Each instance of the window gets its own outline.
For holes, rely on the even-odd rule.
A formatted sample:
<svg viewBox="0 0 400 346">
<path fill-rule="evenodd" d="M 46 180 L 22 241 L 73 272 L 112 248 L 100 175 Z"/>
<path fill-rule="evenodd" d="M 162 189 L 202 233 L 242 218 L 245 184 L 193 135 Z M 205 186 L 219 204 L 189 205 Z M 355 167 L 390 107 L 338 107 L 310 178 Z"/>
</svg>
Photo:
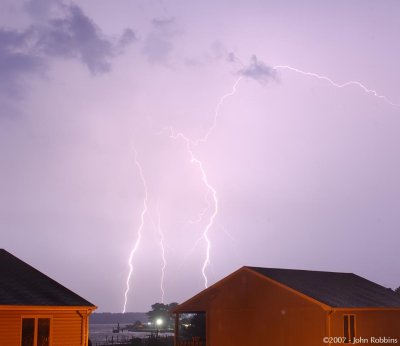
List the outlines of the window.
<svg viewBox="0 0 400 346">
<path fill-rule="evenodd" d="M 22 321 L 22 335 L 21 346 L 34 346 L 34 339 L 35 323 L 35 319 L 33 318 L 24 318 Z"/>
<path fill-rule="evenodd" d="M 22 321 L 21 346 L 50 346 L 50 318 L 36 318 L 30 317 L 28 318 L 23 318 Z"/>
<path fill-rule="evenodd" d="M 354 342 L 355 332 L 355 315 L 344 315 L 344 336 L 346 339 L 345 343 L 352 343 Z"/>
<path fill-rule="evenodd" d="M 206 346 L 206 312 L 197 312 L 195 313 L 183 313 L 179 314 L 178 337 L 178 345 L 193 345 Z"/>
</svg>

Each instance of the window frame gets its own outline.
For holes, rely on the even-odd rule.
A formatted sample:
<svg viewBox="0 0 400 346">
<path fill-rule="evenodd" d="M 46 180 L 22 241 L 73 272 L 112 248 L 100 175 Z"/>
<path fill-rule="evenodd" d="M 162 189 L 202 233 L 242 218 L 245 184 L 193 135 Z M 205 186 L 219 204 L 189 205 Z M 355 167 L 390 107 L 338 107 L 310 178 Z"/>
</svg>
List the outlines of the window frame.
<svg viewBox="0 0 400 346">
<path fill-rule="evenodd" d="M 33 346 L 38 346 L 38 337 L 39 319 L 49 319 L 50 324 L 49 329 L 49 346 L 52 346 L 53 325 L 53 316 L 49 315 L 48 315 L 29 314 L 31 315 L 23 315 L 21 316 L 20 325 L 20 341 L 19 345 L 22 345 L 23 319 L 34 319 L 34 341 Z"/>
<path fill-rule="evenodd" d="M 345 343 L 348 344 L 353 344 L 355 338 L 357 334 L 356 333 L 357 328 L 356 327 L 356 315 L 354 314 L 343 314 L 343 336 L 346 337 L 346 334 L 348 335 L 348 339 L 346 339 Z M 345 328 L 345 320 L 347 316 L 347 334 Z M 351 319 L 353 319 L 353 330 L 351 330 Z M 353 339 L 352 341 L 351 334 L 352 334 L 351 331 L 353 331 Z"/>
<path fill-rule="evenodd" d="M 205 346 L 209 345 L 208 336 L 209 331 L 208 330 L 208 315 L 207 311 L 202 311 L 181 312 L 177 314 L 178 318 L 178 333 L 175 337 L 178 341 L 178 346 L 181 342 L 188 341 L 186 340 L 182 340 L 182 334 L 180 333 L 182 324 L 181 325 L 180 316 L 183 315 L 204 315 L 204 339 L 202 339 L 202 342 L 203 346 Z"/>
</svg>

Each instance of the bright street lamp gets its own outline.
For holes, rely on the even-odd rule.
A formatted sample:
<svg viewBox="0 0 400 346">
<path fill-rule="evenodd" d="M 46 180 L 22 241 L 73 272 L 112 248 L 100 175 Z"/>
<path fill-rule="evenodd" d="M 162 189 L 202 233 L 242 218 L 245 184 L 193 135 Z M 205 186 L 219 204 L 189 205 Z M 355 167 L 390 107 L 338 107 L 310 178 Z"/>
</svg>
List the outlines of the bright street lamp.
<svg viewBox="0 0 400 346">
<path fill-rule="evenodd" d="M 157 328 L 156 329 L 156 336 L 158 339 L 159 329 L 163 323 L 163 320 L 161 318 L 157 318 L 155 322 Z"/>
</svg>

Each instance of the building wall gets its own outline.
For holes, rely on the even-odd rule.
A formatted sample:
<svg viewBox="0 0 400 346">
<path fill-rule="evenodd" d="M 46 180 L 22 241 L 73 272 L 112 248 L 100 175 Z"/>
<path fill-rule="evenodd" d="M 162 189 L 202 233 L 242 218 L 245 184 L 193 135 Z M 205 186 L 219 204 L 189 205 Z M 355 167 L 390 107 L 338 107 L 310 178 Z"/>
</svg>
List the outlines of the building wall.
<svg viewBox="0 0 400 346">
<path fill-rule="evenodd" d="M 322 307 L 254 274 L 242 270 L 235 275 L 213 288 L 193 302 L 190 307 L 194 311 L 205 311 L 207 322 L 207 346 L 295 346 L 302 345 L 313 346 L 322 345 L 323 337 L 327 335 L 327 312 Z"/>
<path fill-rule="evenodd" d="M 331 319 L 331 324 L 332 336 L 344 336 L 344 315 L 355 315 L 355 334 L 356 338 L 360 338 L 360 343 L 365 344 L 374 344 L 370 339 L 373 338 L 385 337 L 389 339 L 397 340 L 397 344 L 400 344 L 400 310 L 350 310 L 346 311 L 337 311 L 332 314 Z M 391 344 L 388 342 L 383 341 L 381 342 L 376 342 L 375 344 Z"/>
<path fill-rule="evenodd" d="M 21 342 L 21 333 L 22 317 L 32 317 L 36 318 L 45 317 L 51 319 L 51 346 L 87 346 L 88 326 L 87 310 L 79 311 L 80 315 L 76 310 L 67 311 L 59 310 L 26 310 L 10 311 L 0 310 L 0 345 L 15 346 L 20 346 Z"/>
</svg>

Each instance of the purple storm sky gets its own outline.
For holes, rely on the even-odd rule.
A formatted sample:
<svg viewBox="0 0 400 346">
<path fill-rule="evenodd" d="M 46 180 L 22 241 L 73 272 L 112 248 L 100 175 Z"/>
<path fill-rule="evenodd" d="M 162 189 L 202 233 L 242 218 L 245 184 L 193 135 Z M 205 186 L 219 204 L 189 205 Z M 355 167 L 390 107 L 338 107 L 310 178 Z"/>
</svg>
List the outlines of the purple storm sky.
<svg viewBox="0 0 400 346">
<path fill-rule="evenodd" d="M 148 187 L 148 211 L 144 219 L 141 242 L 132 262 L 133 272 L 126 311 L 148 311 L 153 303 L 161 300 L 160 282 L 162 263 L 157 211 L 165 242 L 165 302 L 182 302 L 205 287 L 201 272 L 207 245 L 201 237 L 213 210 L 213 202 L 197 165 L 191 162 L 184 140 L 170 138 L 169 127 L 193 140 L 202 138 L 213 124 L 215 108 L 223 95 L 229 94 L 240 76 L 235 95 L 225 98 L 219 109 L 216 126 L 205 142 L 193 147 L 193 153 L 202 163 L 210 185 L 216 190 L 219 209 L 208 235 L 211 242 L 210 265 L 205 269 L 210 285 L 243 265 L 353 272 L 392 289 L 400 286 L 399 244 L 400 240 L 400 104 L 400 99 L 399 1 L 241 1 L 83 0 L 73 2 L 57 0 L 1 0 L 0 11 L 0 224 L 1 246 L 96 304 L 100 311 L 122 312 L 128 270 L 128 257 L 137 238 L 145 191 L 135 159 L 135 149 Z M 388 98 L 379 98 L 354 84 L 339 88 L 324 80 L 288 69 L 272 69 L 279 64 L 326 76 L 339 85 L 354 80 Z"/>
</svg>

